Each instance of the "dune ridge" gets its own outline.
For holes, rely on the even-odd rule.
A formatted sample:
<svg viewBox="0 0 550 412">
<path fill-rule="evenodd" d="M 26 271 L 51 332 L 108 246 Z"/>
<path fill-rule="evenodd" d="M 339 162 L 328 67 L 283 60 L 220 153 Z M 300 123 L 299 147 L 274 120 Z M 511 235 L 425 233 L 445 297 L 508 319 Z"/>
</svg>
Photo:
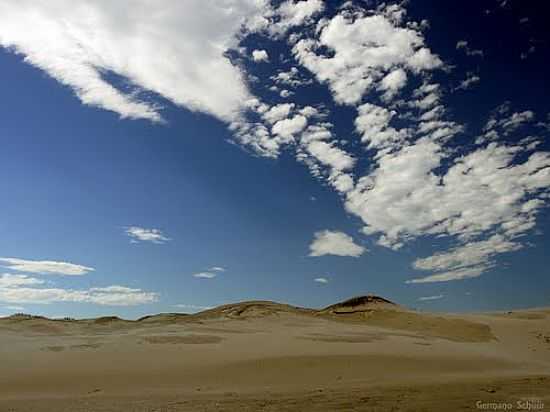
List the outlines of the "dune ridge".
<svg viewBox="0 0 550 412">
<path fill-rule="evenodd" d="M 344 410 L 365 411 L 388 410 L 473 410 L 477 400 L 508 400 L 515 402 L 529 395 L 550 406 L 550 308 L 477 314 L 435 314 L 414 311 L 380 297 L 367 294 L 320 309 L 312 309 L 266 301 L 251 301 L 228 304 L 194 314 L 163 313 L 129 321 L 111 315 L 94 319 L 56 319 L 20 314 L 0 319 L 0 411 L 21 412 L 72 411 L 214 411 L 325 411 Z"/>
</svg>

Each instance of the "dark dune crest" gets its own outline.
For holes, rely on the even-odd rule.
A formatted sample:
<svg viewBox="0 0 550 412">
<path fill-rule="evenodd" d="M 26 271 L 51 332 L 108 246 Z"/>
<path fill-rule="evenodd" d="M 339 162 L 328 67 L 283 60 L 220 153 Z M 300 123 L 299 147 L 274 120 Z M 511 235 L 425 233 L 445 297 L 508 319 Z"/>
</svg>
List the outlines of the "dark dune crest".
<svg viewBox="0 0 550 412">
<path fill-rule="evenodd" d="M 351 298 L 342 302 L 331 305 L 321 310 L 320 313 L 350 313 L 377 310 L 402 310 L 402 307 L 387 299 L 374 295 L 366 295 L 364 296 L 359 296 Z"/>
</svg>

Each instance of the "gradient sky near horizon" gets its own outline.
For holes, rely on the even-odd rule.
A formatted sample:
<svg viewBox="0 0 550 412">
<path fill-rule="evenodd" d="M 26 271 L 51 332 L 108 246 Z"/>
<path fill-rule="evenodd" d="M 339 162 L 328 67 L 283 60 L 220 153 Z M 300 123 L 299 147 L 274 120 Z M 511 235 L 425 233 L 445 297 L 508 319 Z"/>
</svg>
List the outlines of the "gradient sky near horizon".
<svg viewBox="0 0 550 412">
<path fill-rule="evenodd" d="M 295 0 L 156 1 L 52 0 L 5 0 L 0 5 L 0 72 L 2 76 L 3 117 L 0 123 L 0 182 L 3 193 L 0 246 L 0 317 L 19 311 L 50 316 L 93 317 L 112 313 L 129 319 L 156 312 L 191 312 L 230 302 L 259 299 L 319 308 L 355 295 L 374 293 L 407 306 L 436 311 L 477 311 L 550 305 L 550 209 L 550 111 L 548 67 L 550 60 L 549 5 L 509 0 L 460 3 L 420 0 L 402 2 Z"/>
</svg>

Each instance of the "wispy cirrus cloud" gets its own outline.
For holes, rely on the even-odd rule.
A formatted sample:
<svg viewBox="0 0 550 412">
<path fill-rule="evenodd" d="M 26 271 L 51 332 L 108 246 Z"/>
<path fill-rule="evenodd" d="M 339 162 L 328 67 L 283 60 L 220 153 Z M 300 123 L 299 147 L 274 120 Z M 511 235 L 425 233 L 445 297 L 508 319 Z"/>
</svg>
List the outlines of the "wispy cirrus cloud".
<svg viewBox="0 0 550 412">
<path fill-rule="evenodd" d="M 10 258 L 4 257 L 0 259 L 0 264 L 5 267 L 11 270 L 15 270 L 21 272 L 25 272 L 38 274 L 76 276 L 84 275 L 95 270 L 94 268 L 67 262 L 43 260 L 34 260 L 15 258 Z"/>
</svg>

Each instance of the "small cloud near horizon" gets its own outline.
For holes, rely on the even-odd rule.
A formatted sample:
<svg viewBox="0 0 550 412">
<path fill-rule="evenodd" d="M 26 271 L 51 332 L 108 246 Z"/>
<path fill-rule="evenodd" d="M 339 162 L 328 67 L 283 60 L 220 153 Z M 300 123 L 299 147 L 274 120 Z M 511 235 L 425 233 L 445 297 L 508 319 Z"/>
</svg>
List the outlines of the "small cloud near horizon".
<svg viewBox="0 0 550 412">
<path fill-rule="evenodd" d="M 438 300 L 444 298 L 444 295 L 433 295 L 435 296 L 431 296 L 421 297 L 417 300 L 419 301 L 429 301 Z"/>
<path fill-rule="evenodd" d="M 176 304 L 173 306 L 181 309 L 185 309 L 193 311 L 199 311 L 211 309 L 214 307 L 212 306 L 205 306 L 189 304 Z"/>
<path fill-rule="evenodd" d="M 208 272 L 201 272 L 191 275 L 196 278 L 207 279 L 213 279 L 213 278 L 217 277 L 217 275 L 216 273 Z"/>
<path fill-rule="evenodd" d="M 329 280 L 327 278 L 323 277 L 317 277 L 319 278 L 315 278 L 314 281 L 318 283 L 325 284 L 329 283 Z"/>
</svg>

